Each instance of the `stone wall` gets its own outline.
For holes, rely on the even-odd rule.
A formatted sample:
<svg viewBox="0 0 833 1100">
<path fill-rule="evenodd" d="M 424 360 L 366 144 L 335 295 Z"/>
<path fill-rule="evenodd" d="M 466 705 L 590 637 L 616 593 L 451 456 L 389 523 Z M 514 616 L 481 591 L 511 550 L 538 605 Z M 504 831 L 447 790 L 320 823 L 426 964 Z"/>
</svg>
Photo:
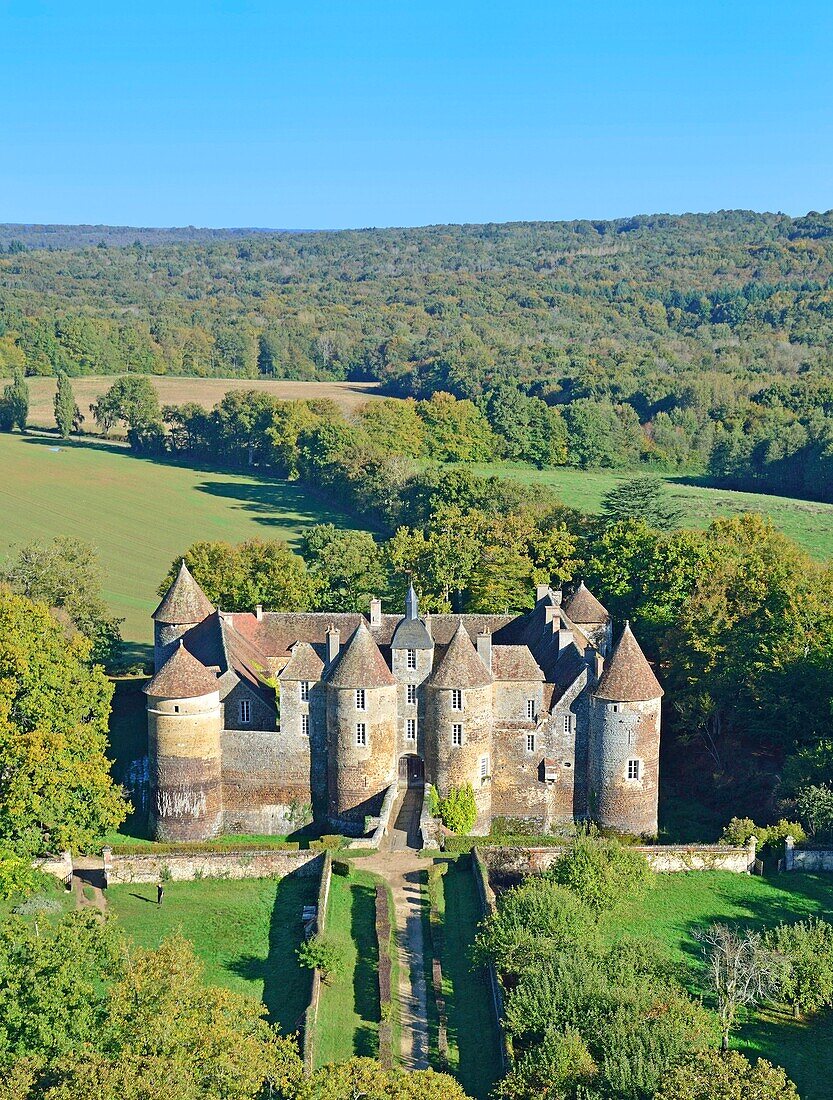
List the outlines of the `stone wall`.
<svg viewBox="0 0 833 1100">
<path fill-rule="evenodd" d="M 833 871 L 833 850 L 794 849 L 794 838 L 787 836 L 785 844 L 784 870 L 789 871 L 802 871 L 806 872 Z"/>
<path fill-rule="evenodd" d="M 503 997 L 502 988 L 494 964 L 490 963 L 484 968 L 491 995 L 491 1000 L 500 1042 L 501 1068 L 505 1073 L 509 1063 L 509 1056 L 506 1035 L 503 1025 Z M 471 866 L 483 918 L 490 916 L 496 909 L 495 897 L 488 880 L 488 868 L 479 848 L 475 848 L 471 854 Z"/>
<path fill-rule="evenodd" d="M 716 845 L 674 846 L 634 846 L 633 850 L 644 853 L 653 871 L 664 873 L 709 870 L 717 870 L 738 873 L 751 873 L 755 865 L 756 846 L 753 837 L 748 847 L 736 847 Z M 564 855 L 565 848 L 554 847 L 542 848 L 483 846 L 478 850 L 491 871 L 514 874 L 529 874 L 544 871 Z"/>
<path fill-rule="evenodd" d="M 285 835 L 309 822 L 312 817 L 310 738 L 293 730 L 244 729 L 240 730 L 225 730 L 222 735 L 223 825 L 225 832 L 261 835 Z"/>
<path fill-rule="evenodd" d="M 163 854 L 115 855 L 105 848 L 105 877 L 108 885 L 158 882 L 163 876 L 173 881 L 185 881 L 214 878 L 235 880 L 255 878 L 284 877 L 295 872 L 304 875 L 319 874 L 323 863 L 323 853 L 311 851 L 290 851 L 262 849 L 221 852 L 171 852 Z"/>
<path fill-rule="evenodd" d="M 658 825 L 658 801 L 660 722 L 660 700 L 616 703 L 594 697 L 591 707 L 590 792 L 590 816 L 602 826 L 637 835 L 656 836 Z M 629 779 L 627 773 L 628 760 L 640 760 L 640 779 Z"/>
</svg>

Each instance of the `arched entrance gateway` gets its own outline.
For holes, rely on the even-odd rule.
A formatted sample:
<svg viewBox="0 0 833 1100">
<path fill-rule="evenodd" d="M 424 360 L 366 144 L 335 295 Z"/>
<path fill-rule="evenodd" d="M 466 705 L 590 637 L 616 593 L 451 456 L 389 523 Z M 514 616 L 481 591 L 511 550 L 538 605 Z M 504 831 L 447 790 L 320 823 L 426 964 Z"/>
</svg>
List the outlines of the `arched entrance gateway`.
<svg viewBox="0 0 833 1100">
<path fill-rule="evenodd" d="M 422 758 L 415 754 L 407 754 L 399 758 L 399 787 L 418 787 L 424 785 L 424 762 Z"/>
</svg>

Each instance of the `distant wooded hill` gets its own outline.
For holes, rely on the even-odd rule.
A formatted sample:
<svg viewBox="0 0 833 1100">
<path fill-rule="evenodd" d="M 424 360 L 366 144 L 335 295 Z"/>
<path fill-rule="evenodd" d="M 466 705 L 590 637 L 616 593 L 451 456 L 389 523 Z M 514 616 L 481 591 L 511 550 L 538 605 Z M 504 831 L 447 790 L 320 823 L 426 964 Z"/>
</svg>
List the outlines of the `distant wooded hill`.
<svg viewBox="0 0 833 1100">
<path fill-rule="evenodd" d="M 564 408 L 575 465 L 623 465 L 638 455 L 663 465 L 705 469 L 735 485 L 816 496 L 833 444 L 833 212 L 796 217 L 725 210 L 712 214 L 642 216 L 616 220 L 302 233 L 198 230 L 139 230 L 98 227 L 4 227 L 0 233 L 0 373 L 18 367 L 30 374 L 103 374 L 130 371 L 208 376 L 380 381 L 394 395 L 425 397 L 441 389 L 488 405 L 491 393 L 504 393 L 491 420 L 499 420 L 515 391 Z"/>
</svg>

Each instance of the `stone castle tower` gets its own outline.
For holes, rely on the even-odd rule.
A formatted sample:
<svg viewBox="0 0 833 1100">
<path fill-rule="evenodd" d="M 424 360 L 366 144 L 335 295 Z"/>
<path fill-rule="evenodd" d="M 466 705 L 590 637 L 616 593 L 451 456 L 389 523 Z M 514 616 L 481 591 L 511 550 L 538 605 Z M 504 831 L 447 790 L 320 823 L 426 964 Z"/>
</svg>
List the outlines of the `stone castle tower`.
<svg viewBox="0 0 833 1100">
<path fill-rule="evenodd" d="M 610 615 L 582 583 L 566 598 L 540 585 L 534 608 L 523 615 L 420 615 L 416 593 L 409 588 L 404 615 L 382 614 L 381 601 L 371 600 L 369 618 L 356 613 L 225 613 L 214 609 L 184 564 L 154 615 L 156 674 L 147 687 L 152 829 L 159 839 L 198 839 L 221 831 L 287 834 L 314 816 L 330 829 L 357 835 L 375 817 L 390 786 L 433 784 L 441 794 L 471 783 L 478 810 L 476 832 L 488 831 L 493 815 L 522 819 L 544 829 L 588 818 L 623 832 L 652 835 L 657 831 L 661 688 L 627 623 L 614 648 Z"/>
</svg>

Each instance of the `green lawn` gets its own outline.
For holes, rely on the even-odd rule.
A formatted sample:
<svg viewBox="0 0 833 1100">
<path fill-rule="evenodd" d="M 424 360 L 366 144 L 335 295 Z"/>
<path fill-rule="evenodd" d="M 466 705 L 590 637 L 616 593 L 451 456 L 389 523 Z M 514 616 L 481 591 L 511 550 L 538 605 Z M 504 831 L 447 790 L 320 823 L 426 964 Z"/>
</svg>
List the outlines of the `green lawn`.
<svg viewBox="0 0 833 1100">
<path fill-rule="evenodd" d="M 667 948 L 672 959 L 692 968 L 692 990 L 699 991 L 695 974 L 701 965 L 700 948 L 691 934 L 693 929 L 719 921 L 761 929 L 786 921 L 793 922 L 811 915 L 830 919 L 833 912 L 833 875 L 788 874 L 763 878 L 720 872 L 695 872 L 655 876 L 654 885 L 641 899 L 617 910 L 605 923 L 611 939 L 626 935 L 641 941 L 658 938 Z M 795 1022 L 789 1014 L 776 1008 L 758 1014 L 741 1032 L 733 1044 L 751 1056 L 762 1055 L 783 1067 L 798 1086 L 802 1100 L 828 1100 L 833 1071 L 833 1012 L 807 1022 Z"/>
<path fill-rule="evenodd" d="M 283 538 L 295 544 L 308 526 L 327 521 L 349 527 L 351 521 L 323 505 L 296 484 L 245 474 L 228 474 L 179 466 L 137 457 L 124 448 L 90 441 L 67 444 L 50 438 L 2 434 L 0 438 L 0 508 L 4 520 L 0 534 L 0 560 L 29 540 L 71 535 L 87 539 L 99 549 L 104 573 L 104 596 L 116 614 L 125 618 L 123 637 L 135 646 L 138 657 L 148 653 L 141 647 L 152 640 L 151 614 L 158 601 L 155 592 L 172 560 L 196 540 L 219 539 L 235 542 L 254 537 Z"/>
<path fill-rule="evenodd" d="M 668 487 L 670 499 L 683 511 L 683 524 L 695 527 L 706 527 L 716 516 L 730 516 L 746 511 L 756 511 L 771 517 L 776 525 L 815 558 L 825 560 L 833 555 L 833 505 L 800 500 L 792 498 L 734 491 L 709 487 L 683 475 L 660 475 Z M 567 505 L 586 512 L 598 512 L 605 492 L 633 473 L 596 470 L 585 471 L 567 468 L 539 470 L 529 466 L 513 463 L 493 463 L 470 467 L 483 475 L 494 474 L 532 484 L 544 484 L 553 489 Z"/>
<path fill-rule="evenodd" d="M 288 1033 L 298 1029 L 310 998 L 311 973 L 298 965 L 295 953 L 303 938 L 302 905 L 316 902 L 318 876 L 289 876 L 280 880 L 268 879 L 234 881 L 212 880 L 167 883 L 162 907 L 155 905 L 156 885 L 118 885 L 106 891 L 109 909 L 138 944 L 155 948 L 165 936 L 178 932 L 191 941 L 206 967 L 205 980 L 264 1000 L 271 1020 Z"/>
<path fill-rule="evenodd" d="M 340 945 L 346 961 L 343 971 L 322 987 L 318 1013 L 314 1056 L 316 1067 L 346 1060 L 354 1056 L 377 1056 L 380 1013 L 378 982 L 378 947 L 375 930 L 375 892 L 376 876 L 354 868 L 349 878 L 333 874 L 331 883 L 327 915 L 326 934 Z"/>
<path fill-rule="evenodd" d="M 442 956 L 443 986 L 448 1022 L 449 1069 L 458 1079 L 466 1092 L 479 1100 L 485 1100 L 500 1075 L 499 1042 L 487 981 L 482 970 L 473 968 L 469 957 L 477 926 L 482 916 L 476 889 L 469 855 L 448 862 L 446 873 L 438 880 L 438 907 L 443 919 L 443 947 Z"/>
</svg>

